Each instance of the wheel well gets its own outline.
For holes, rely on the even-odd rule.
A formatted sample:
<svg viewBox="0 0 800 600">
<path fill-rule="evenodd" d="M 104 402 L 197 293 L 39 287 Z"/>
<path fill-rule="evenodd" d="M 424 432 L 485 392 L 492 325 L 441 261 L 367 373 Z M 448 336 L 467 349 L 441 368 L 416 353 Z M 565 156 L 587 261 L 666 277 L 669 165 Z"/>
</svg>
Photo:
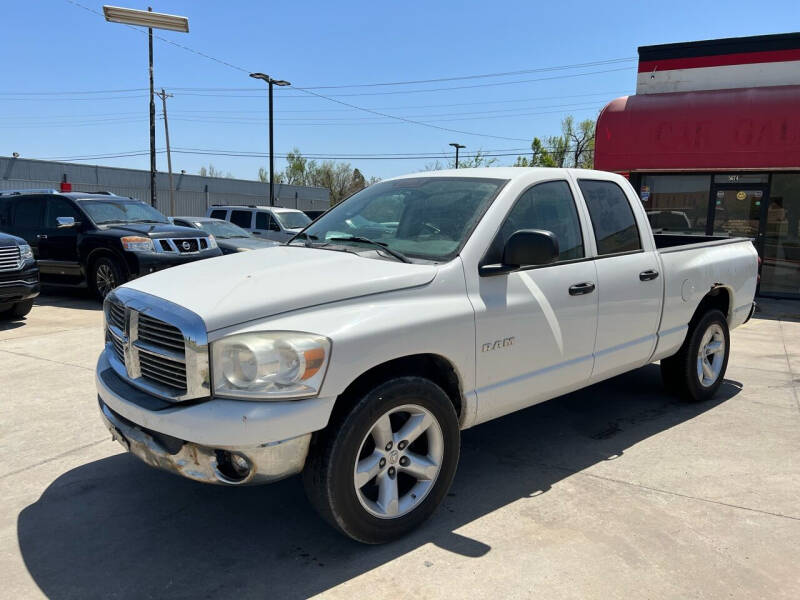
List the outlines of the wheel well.
<svg viewBox="0 0 800 600">
<path fill-rule="evenodd" d="M 713 309 L 718 309 L 725 315 L 726 319 L 729 319 L 731 304 L 731 296 L 729 290 L 723 286 L 719 285 L 712 288 L 701 301 L 694 313 L 690 323 L 690 327 L 700 320 L 705 313 Z"/>
<path fill-rule="evenodd" d="M 352 381 L 338 399 L 334 408 L 334 412 L 347 411 L 368 391 L 380 383 L 392 378 L 404 376 L 414 376 L 427 378 L 441 387 L 449 397 L 459 418 L 462 408 L 462 398 L 460 382 L 457 372 L 450 362 L 442 356 L 434 354 L 417 354 L 391 360 L 373 367 Z"/>
<path fill-rule="evenodd" d="M 114 252 L 111 250 L 103 248 L 97 248 L 88 255 L 86 263 L 86 280 L 89 282 L 92 276 L 91 271 L 94 264 L 97 260 L 103 257 L 109 258 L 115 261 L 119 265 L 122 270 L 124 275 L 129 276 L 129 270 L 125 260 L 120 257 Z"/>
</svg>

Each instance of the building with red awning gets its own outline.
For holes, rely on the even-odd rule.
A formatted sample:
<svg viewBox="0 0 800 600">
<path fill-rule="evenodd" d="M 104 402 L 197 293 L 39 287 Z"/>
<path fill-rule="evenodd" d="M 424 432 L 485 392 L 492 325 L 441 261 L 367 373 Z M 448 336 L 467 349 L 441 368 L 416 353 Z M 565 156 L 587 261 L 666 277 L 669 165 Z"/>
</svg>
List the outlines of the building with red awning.
<svg viewBox="0 0 800 600">
<path fill-rule="evenodd" d="M 800 33 L 782 34 L 640 47 L 636 95 L 615 99 L 602 110 L 597 122 L 595 168 L 628 174 L 646 209 L 654 230 L 706 235 L 751 236 L 763 261 L 759 294 L 766 296 L 800 298 Z"/>
</svg>

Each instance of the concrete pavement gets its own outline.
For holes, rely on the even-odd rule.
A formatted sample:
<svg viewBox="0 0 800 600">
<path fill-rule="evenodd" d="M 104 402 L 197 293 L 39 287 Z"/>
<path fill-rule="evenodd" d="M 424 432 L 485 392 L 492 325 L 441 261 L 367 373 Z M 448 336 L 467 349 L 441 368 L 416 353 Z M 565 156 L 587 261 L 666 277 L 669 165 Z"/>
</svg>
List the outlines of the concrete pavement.
<svg viewBox="0 0 800 600">
<path fill-rule="evenodd" d="M 464 432 L 460 469 L 446 503 L 423 528 L 395 544 L 365 547 L 334 534 L 310 509 L 297 478 L 260 488 L 222 488 L 192 483 L 144 466 L 112 443 L 97 414 L 92 367 L 102 344 L 100 306 L 82 297 L 43 296 L 25 321 L 0 323 L 0 544 L 1 598 L 211 598 L 236 596 L 242 598 L 363 598 L 800 598 L 800 458 L 800 328 L 798 303 L 768 303 L 768 311 L 735 332 L 727 378 L 717 399 L 691 406 L 664 394 L 654 365 Z"/>
</svg>

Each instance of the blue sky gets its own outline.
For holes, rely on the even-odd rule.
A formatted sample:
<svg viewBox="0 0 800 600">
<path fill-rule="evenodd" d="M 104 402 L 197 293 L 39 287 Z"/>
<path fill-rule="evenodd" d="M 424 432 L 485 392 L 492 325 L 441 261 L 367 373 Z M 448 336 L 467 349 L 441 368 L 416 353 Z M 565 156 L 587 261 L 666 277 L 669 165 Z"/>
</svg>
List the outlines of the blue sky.
<svg viewBox="0 0 800 600">
<path fill-rule="evenodd" d="M 457 133 L 381 117 L 291 89 L 275 91 L 275 150 L 278 155 L 297 147 L 304 153 L 331 156 L 444 153 L 451 141 L 467 145 L 467 151 L 507 151 L 528 148 L 530 138 L 557 133 L 562 116 L 594 117 L 609 99 L 634 92 L 636 60 L 638 45 L 785 32 L 797 29 L 797 0 L 778 2 L 681 2 L 434 2 L 216 2 L 152 0 L 153 10 L 189 16 L 190 34 L 159 31 L 157 35 L 233 65 L 227 66 L 157 39 L 155 43 L 155 85 L 174 94 L 168 105 L 174 170 L 195 173 L 207 163 L 236 176 L 253 179 L 267 158 L 226 154 L 267 152 L 266 98 L 264 85 L 246 76 L 249 71 L 262 71 L 348 104 L 464 132 Z M 148 151 L 147 36 L 122 25 L 112 24 L 81 6 L 101 13 L 103 4 L 89 0 L 33 0 L 3 4 L 4 58 L 0 94 L 0 156 L 17 152 L 28 158 L 59 158 L 144 152 Z M 378 160 L 361 158 L 348 160 L 368 176 L 385 177 L 421 169 L 431 158 Z M 330 88 L 324 87 L 462 77 L 527 70 L 515 75 L 400 85 Z M 147 155 L 82 160 L 86 164 L 149 168 Z M 165 147 L 161 119 L 156 127 L 158 149 Z M 124 6 L 145 9 L 148 3 L 118 0 Z M 159 170 L 166 170 L 166 156 L 158 155 Z M 190 154 L 200 148 L 219 155 Z M 511 164 L 515 157 L 507 155 L 498 164 Z M 589 63 L 594 65 L 543 70 Z"/>
</svg>

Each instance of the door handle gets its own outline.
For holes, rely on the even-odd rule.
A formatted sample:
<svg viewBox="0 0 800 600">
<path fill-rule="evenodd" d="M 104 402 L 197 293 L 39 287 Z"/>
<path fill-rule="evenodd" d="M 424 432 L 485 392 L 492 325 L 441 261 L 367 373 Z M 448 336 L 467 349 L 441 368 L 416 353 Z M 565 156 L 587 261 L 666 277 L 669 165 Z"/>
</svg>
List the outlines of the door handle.
<svg viewBox="0 0 800 600">
<path fill-rule="evenodd" d="M 582 283 L 575 284 L 569 287 L 569 294 L 573 296 L 589 294 L 595 290 L 595 284 L 591 282 L 584 282 Z"/>
<path fill-rule="evenodd" d="M 658 271 L 652 269 L 641 272 L 639 275 L 639 279 L 642 281 L 648 281 L 656 279 L 659 275 Z"/>
<path fill-rule="evenodd" d="M 37 234 L 37 239 L 46 239 L 49 237 L 45 234 Z"/>
</svg>

